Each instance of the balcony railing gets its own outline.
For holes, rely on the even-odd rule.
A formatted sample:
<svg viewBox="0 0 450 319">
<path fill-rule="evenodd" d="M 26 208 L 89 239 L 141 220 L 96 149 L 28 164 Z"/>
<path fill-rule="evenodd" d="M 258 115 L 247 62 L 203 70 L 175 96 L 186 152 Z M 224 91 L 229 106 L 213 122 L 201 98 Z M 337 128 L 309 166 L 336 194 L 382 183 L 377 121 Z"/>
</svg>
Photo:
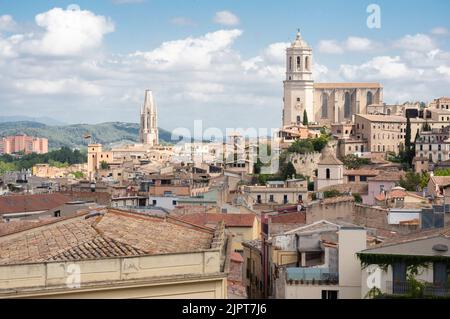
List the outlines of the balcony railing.
<svg viewBox="0 0 450 319">
<path fill-rule="evenodd" d="M 291 283 L 300 284 L 307 284 L 311 283 L 316 284 L 338 284 L 339 280 L 338 273 L 329 271 L 329 268 L 286 268 L 286 280 Z"/>
<path fill-rule="evenodd" d="M 418 296 L 429 297 L 427 296 L 436 297 L 450 297 L 450 287 L 448 284 L 444 284 L 440 285 L 431 283 L 423 283 L 421 286 L 413 285 L 409 282 L 403 281 L 397 281 L 393 282 L 389 280 L 386 284 L 386 293 L 393 295 L 405 295 Z"/>
</svg>

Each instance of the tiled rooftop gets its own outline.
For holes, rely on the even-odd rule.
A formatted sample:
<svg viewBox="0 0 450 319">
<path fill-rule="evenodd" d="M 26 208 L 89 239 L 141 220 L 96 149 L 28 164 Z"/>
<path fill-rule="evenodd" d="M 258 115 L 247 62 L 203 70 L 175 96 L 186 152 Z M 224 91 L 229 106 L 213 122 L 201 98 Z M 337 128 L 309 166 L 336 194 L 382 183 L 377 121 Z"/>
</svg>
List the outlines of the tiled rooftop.
<svg viewBox="0 0 450 319">
<path fill-rule="evenodd" d="M 64 204 L 71 201 L 73 199 L 69 196 L 58 193 L 52 193 L 50 194 L 38 194 L 12 195 L 0 196 L 0 214 L 6 214 L 26 212 L 39 211 L 46 211 Z"/>
<path fill-rule="evenodd" d="M 86 215 L 71 217 L 50 224 L 46 224 L 0 237 L 0 264 L 10 264 L 59 260 L 67 260 L 99 258 L 148 254 L 159 254 L 198 251 L 211 248 L 215 230 L 168 219 L 143 216 L 138 214 L 114 210 L 109 210 L 106 214 L 85 219 Z"/>
<path fill-rule="evenodd" d="M 233 214 L 213 213 L 195 213 L 179 217 L 180 219 L 185 221 L 191 223 L 199 225 L 214 225 L 221 221 L 224 221 L 226 227 L 253 227 L 254 222 L 257 214 L 244 214 L 237 213 Z"/>
</svg>

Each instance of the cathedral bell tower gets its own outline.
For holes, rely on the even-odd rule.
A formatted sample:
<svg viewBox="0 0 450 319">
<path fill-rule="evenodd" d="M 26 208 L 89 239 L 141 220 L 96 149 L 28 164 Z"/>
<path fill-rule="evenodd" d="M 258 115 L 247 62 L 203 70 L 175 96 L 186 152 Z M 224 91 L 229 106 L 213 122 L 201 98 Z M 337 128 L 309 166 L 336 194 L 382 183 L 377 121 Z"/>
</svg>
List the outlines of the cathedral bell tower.
<svg viewBox="0 0 450 319">
<path fill-rule="evenodd" d="M 303 40 L 298 30 L 295 41 L 286 50 L 286 79 L 284 82 L 284 91 L 283 126 L 294 124 L 302 124 L 303 120 L 304 112 L 306 110 L 308 121 L 313 122 L 315 118 L 314 113 L 314 83 L 312 75 L 312 50 L 307 43 Z"/>
<path fill-rule="evenodd" d="M 157 112 L 155 103 L 153 98 L 152 91 L 146 89 L 145 94 L 144 104 L 141 110 L 140 137 L 140 143 L 147 145 L 154 146 L 158 145 L 159 141 L 158 137 L 157 116 Z"/>
</svg>

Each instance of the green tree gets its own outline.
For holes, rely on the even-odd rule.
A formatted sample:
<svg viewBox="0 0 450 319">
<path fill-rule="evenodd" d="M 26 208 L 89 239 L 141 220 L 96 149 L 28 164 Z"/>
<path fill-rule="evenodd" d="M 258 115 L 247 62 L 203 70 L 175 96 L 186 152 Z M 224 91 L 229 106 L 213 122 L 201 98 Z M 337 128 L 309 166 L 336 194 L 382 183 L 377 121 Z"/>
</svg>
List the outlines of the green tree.
<svg viewBox="0 0 450 319">
<path fill-rule="evenodd" d="M 361 195 L 358 193 L 352 193 L 352 197 L 353 196 L 356 203 L 362 203 L 363 200 L 362 199 Z"/>
<path fill-rule="evenodd" d="M 450 168 L 446 168 L 448 169 L 437 169 L 434 171 L 434 175 L 437 176 L 450 176 Z"/>
<path fill-rule="evenodd" d="M 305 126 L 307 126 L 309 123 L 307 114 L 306 110 L 304 110 L 303 115 L 303 123 L 301 123 Z"/>
<path fill-rule="evenodd" d="M 103 169 L 108 169 L 109 167 L 108 163 L 105 161 L 101 161 L 100 164 L 100 168 Z"/>
<path fill-rule="evenodd" d="M 407 172 L 404 178 L 402 176 L 399 182 L 400 186 L 404 188 L 408 191 L 415 191 L 417 190 L 417 186 L 420 186 L 421 182 L 421 174 L 410 171 L 411 172 Z"/>
<path fill-rule="evenodd" d="M 284 180 L 291 178 L 291 177 L 296 175 L 296 171 L 294 165 L 293 166 L 292 162 L 288 162 L 287 164 L 281 173 L 282 176 Z"/>
<path fill-rule="evenodd" d="M 17 169 L 16 165 L 13 163 L 11 163 L 0 161 L 0 175 L 2 175 L 8 172 L 16 171 Z"/>
<path fill-rule="evenodd" d="M 410 119 L 408 116 L 407 119 L 405 133 L 405 151 L 409 151 L 411 147 L 411 124 Z"/>
<path fill-rule="evenodd" d="M 348 154 L 350 155 L 346 155 L 342 160 L 342 161 L 344 165 L 347 169 L 357 169 L 364 165 L 368 165 L 371 163 L 370 159 L 362 158 L 361 158 L 353 154 Z"/>
</svg>

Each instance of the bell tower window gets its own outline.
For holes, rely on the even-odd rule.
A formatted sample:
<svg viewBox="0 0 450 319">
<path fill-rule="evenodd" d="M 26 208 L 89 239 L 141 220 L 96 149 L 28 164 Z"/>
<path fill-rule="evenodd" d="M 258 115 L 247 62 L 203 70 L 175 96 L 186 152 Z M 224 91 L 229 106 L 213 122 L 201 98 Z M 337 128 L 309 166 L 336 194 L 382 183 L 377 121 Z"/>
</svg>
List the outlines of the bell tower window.
<svg viewBox="0 0 450 319">
<path fill-rule="evenodd" d="M 297 58 L 297 70 L 300 70 L 301 66 L 301 62 L 299 61 L 301 61 L 299 55 Z"/>
<path fill-rule="evenodd" d="M 309 57 L 305 57 L 305 68 L 308 72 L 309 70 Z"/>
<path fill-rule="evenodd" d="M 292 57 L 289 57 L 289 69 L 291 72 L 292 68 Z"/>
</svg>

